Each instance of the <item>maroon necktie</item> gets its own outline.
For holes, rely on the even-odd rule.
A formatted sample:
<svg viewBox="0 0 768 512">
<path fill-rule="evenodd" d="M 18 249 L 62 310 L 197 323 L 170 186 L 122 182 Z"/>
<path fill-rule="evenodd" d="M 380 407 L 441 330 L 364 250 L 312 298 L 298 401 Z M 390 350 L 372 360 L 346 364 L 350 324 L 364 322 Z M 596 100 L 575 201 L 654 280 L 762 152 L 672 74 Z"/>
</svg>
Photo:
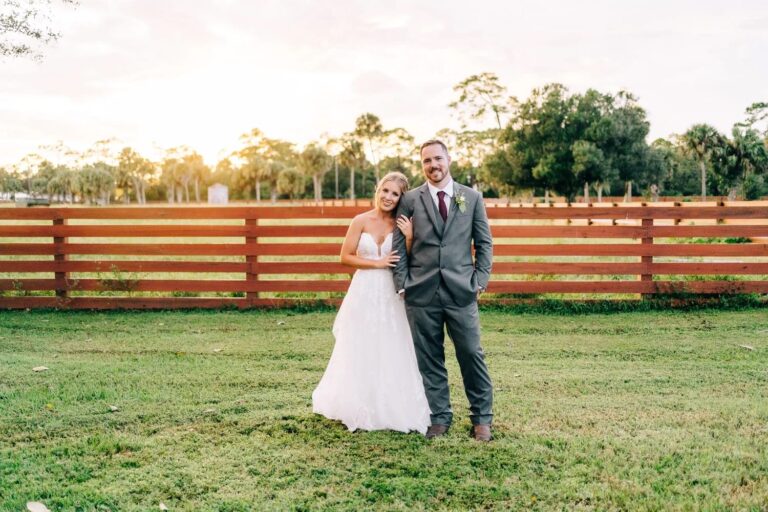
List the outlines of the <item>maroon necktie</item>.
<svg viewBox="0 0 768 512">
<path fill-rule="evenodd" d="M 447 208 L 445 204 L 444 198 L 446 194 L 444 191 L 437 191 L 438 201 L 438 207 L 440 215 L 445 223 L 447 219 Z"/>
</svg>

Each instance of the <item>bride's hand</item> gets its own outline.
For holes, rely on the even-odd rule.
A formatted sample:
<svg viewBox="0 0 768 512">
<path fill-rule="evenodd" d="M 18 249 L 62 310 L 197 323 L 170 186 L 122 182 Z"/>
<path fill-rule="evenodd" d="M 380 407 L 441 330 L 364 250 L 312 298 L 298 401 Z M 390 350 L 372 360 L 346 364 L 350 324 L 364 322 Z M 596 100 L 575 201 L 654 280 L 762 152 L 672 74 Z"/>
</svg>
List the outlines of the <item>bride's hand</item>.
<svg viewBox="0 0 768 512">
<path fill-rule="evenodd" d="M 386 268 L 395 267 L 396 263 L 399 261 L 400 257 L 396 252 L 392 252 L 384 258 L 378 260 L 379 268 Z"/>
<path fill-rule="evenodd" d="M 413 235 L 413 227 L 411 219 L 404 215 L 400 215 L 396 220 L 397 227 L 398 227 L 404 236 L 406 240 L 412 239 Z"/>
</svg>

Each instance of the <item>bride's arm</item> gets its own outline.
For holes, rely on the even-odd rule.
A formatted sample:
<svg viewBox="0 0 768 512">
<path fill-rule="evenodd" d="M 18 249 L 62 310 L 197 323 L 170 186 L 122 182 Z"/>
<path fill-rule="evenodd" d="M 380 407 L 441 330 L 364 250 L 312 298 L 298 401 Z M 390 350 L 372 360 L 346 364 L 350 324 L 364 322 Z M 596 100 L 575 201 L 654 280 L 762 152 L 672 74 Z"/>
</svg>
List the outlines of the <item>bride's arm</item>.
<svg viewBox="0 0 768 512">
<path fill-rule="evenodd" d="M 387 268 L 394 266 L 395 263 L 400 257 L 393 253 L 386 257 L 379 260 L 366 259 L 356 255 L 357 247 L 362 233 L 365 220 L 364 214 L 355 217 L 349 227 L 342 246 L 340 257 L 341 264 L 360 269 Z"/>
</svg>

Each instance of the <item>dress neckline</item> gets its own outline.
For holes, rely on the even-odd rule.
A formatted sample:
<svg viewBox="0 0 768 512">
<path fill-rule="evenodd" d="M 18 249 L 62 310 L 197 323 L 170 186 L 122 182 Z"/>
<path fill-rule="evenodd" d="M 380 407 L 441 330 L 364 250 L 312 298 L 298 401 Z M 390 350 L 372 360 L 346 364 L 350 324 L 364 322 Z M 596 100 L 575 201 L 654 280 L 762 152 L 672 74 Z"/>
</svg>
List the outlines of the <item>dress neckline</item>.
<svg viewBox="0 0 768 512">
<path fill-rule="evenodd" d="M 388 233 L 385 237 L 381 243 L 377 243 L 376 239 L 371 233 L 363 231 L 362 233 L 368 235 L 373 241 L 376 246 L 380 249 L 384 244 L 388 238 L 392 236 L 392 232 Z"/>
</svg>

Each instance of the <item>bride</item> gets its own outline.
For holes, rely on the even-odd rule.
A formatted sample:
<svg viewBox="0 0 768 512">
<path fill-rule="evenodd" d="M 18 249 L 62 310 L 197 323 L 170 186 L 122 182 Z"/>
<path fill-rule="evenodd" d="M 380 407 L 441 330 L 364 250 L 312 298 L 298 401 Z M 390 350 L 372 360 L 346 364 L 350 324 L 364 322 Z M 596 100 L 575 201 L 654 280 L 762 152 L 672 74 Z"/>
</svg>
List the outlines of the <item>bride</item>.
<svg viewBox="0 0 768 512">
<path fill-rule="evenodd" d="M 425 396 L 421 375 L 418 369 L 411 335 L 403 301 L 396 293 L 390 269 L 400 257 L 392 251 L 392 233 L 396 226 L 403 231 L 409 251 L 412 238 L 412 226 L 407 218 L 394 219 L 400 198 L 408 189 L 407 179 L 402 173 L 392 172 L 384 176 L 378 184 L 374 198 L 375 208 L 354 218 L 347 232 L 341 251 L 341 263 L 357 269 L 333 325 L 335 345 L 325 373 L 312 395 L 314 412 L 342 422 L 350 431 L 387 429 L 405 432 L 414 430 L 425 433 L 430 423 L 430 412 Z"/>
</svg>

